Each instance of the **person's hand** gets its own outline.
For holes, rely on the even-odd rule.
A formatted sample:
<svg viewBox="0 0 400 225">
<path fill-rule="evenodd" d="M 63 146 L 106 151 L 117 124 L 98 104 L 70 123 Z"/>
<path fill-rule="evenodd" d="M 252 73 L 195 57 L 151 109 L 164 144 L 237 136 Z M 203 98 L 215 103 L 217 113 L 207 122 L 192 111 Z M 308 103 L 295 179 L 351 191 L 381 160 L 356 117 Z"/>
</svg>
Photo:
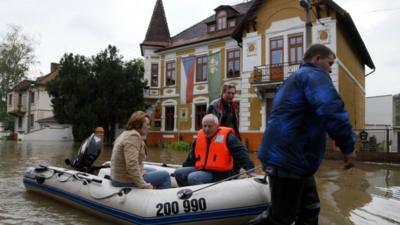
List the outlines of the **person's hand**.
<svg viewBox="0 0 400 225">
<path fill-rule="evenodd" d="M 349 154 L 345 154 L 344 157 L 344 169 L 347 170 L 355 166 L 356 158 L 356 154 L 354 150 L 353 152 Z"/>
<path fill-rule="evenodd" d="M 152 184 L 148 183 L 146 183 L 144 187 L 144 189 L 153 189 L 153 188 Z"/>
<path fill-rule="evenodd" d="M 249 178 L 250 177 L 255 177 L 258 175 L 254 172 L 251 172 L 247 174 Z"/>
</svg>

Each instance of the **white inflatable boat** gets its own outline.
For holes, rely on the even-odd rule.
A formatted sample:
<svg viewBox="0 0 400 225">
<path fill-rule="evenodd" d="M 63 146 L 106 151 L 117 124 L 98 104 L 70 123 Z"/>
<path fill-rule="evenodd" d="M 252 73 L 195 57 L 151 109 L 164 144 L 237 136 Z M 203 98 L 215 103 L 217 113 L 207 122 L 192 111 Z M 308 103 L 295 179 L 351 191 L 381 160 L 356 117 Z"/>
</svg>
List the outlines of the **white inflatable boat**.
<svg viewBox="0 0 400 225">
<path fill-rule="evenodd" d="M 63 168 L 44 165 L 38 165 L 27 168 L 22 181 L 28 191 L 37 192 L 54 198 L 64 203 L 68 203 L 112 219 L 119 224 L 229 224 L 241 224 L 266 209 L 270 201 L 268 185 L 264 181 L 263 177 L 236 179 L 217 183 L 184 187 L 178 187 L 161 190 L 156 190 L 132 188 L 120 188 L 111 186 L 109 178 L 109 168 L 104 168 L 100 170 L 97 176 L 92 174 Z M 146 162 L 146 166 L 168 171 L 171 175 L 177 166 Z M 176 180 L 171 176 L 172 184 L 176 186 Z"/>
</svg>

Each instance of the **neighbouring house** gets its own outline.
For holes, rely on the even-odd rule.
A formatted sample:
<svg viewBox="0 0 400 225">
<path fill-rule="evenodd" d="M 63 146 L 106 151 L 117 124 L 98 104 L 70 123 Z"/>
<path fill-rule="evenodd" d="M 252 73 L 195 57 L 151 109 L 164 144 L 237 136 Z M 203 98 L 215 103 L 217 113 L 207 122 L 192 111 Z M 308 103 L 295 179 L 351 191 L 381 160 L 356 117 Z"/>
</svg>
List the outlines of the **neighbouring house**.
<svg viewBox="0 0 400 225">
<path fill-rule="evenodd" d="M 23 80 L 11 89 L 7 96 L 7 112 L 15 117 L 14 131 L 16 134 L 18 140 L 34 140 L 69 141 L 73 141 L 72 130 L 72 126 L 67 124 L 60 124 L 54 119 L 53 110 L 51 104 L 50 97 L 46 90 L 46 84 L 56 76 L 57 76 L 59 69 L 59 64 L 51 63 L 51 70 L 49 74 L 39 77 L 35 81 Z"/>
<path fill-rule="evenodd" d="M 367 151 L 396 152 L 400 152 L 398 148 L 400 145 L 400 127 L 396 127 L 396 108 L 394 99 L 392 95 L 383 95 L 377 96 L 366 97 L 365 113 L 365 130 L 368 134 L 367 144 L 366 146 L 370 149 L 366 149 Z"/>
<path fill-rule="evenodd" d="M 2 122 L 0 122 L 0 140 L 3 138 L 7 137 L 9 135 L 9 131 L 6 131 Z"/>
<path fill-rule="evenodd" d="M 299 67 L 306 45 L 306 18 L 305 11 L 298 0 L 255 0 L 233 5 L 221 5 L 215 8 L 206 19 L 200 21 L 174 36 L 170 34 L 162 0 L 157 0 L 144 41 L 140 45 L 142 54 L 145 59 L 145 76 L 149 85 L 144 91 L 146 100 L 152 107 L 147 111 L 152 115 L 153 127 L 147 138 L 148 145 L 166 143 L 179 140 L 192 141 L 201 125 L 201 120 L 209 103 L 220 96 L 221 87 L 225 84 L 234 84 L 238 89 L 234 100 L 240 104 L 240 130 L 243 142 L 252 151 L 257 150 L 263 134 L 271 107 L 271 103 L 277 88 L 289 75 Z M 365 86 L 366 66 L 374 72 L 375 66 L 361 37 L 349 14 L 332 0 L 312 1 L 311 7 L 312 31 L 311 43 L 321 43 L 331 48 L 338 55 L 331 76 L 334 84 L 344 101 L 353 126 L 357 130 L 363 129 L 365 124 Z M 332 141 L 328 141 L 328 148 L 332 148 Z"/>
</svg>

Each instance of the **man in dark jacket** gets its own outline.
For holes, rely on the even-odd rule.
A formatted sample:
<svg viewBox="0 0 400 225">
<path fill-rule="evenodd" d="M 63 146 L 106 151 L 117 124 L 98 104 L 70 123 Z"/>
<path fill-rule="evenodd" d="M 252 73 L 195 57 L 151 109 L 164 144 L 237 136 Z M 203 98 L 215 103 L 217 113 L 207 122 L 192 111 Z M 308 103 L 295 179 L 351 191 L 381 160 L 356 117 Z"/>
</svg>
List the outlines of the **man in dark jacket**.
<svg viewBox="0 0 400 225">
<path fill-rule="evenodd" d="M 240 139 L 239 128 L 239 108 L 237 103 L 233 102 L 234 97 L 236 92 L 236 87 L 233 85 L 224 85 L 222 91 L 221 97 L 212 101 L 207 109 L 207 114 L 214 114 L 218 119 L 221 126 L 230 127 L 235 131 L 235 135 Z"/>
<path fill-rule="evenodd" d="M 304 64 L 284 82 L 277 92 L 272 104 L 272 111 L 268 121 L 261 145 L 258 151 L 258 156 L 267 169 L 269 175 L 272 205 L 266 217 L 259 217 L 248 224 L 270 224 L 289 225 L 293 223 L 300 224 L 317 225 L 320 208 L 320 204 L 315 181 L 313 176 L 320 166 L 325 154 L 326 132 L 333 139 L 344 155 L 346 169 L 354 166 L 356 156 L 354 150 L 355 136 L 342 100 L 335 88 L 329 75 L 336 56 L 327 46 L 319 44 L 314 44 L 305 53 L 303 59 Z"/>
<path fill-rule="evenodd" d="M 184 163 L 182 168 L 178 168 L 175 172 L 175 177 L 179 186 L 195 185 L 200 184 L 215 182 L 237 174 L 239 169 L 242 168 L 249 170 L 254 168 L 254 164 L 249 157 L 248 152 L 237 137 L 233 133 L 233 129 L 226 127 L 219 127 L 218 118 L 212 114 L 208 114 L 203 118 L 202 123 L 203 128 L 198 132 L 197 139 L 193 141 L 190 153 Z M 253 177 L 257 175 L 253 172 L 249 172 L 248 175 Z"/>
</svg>

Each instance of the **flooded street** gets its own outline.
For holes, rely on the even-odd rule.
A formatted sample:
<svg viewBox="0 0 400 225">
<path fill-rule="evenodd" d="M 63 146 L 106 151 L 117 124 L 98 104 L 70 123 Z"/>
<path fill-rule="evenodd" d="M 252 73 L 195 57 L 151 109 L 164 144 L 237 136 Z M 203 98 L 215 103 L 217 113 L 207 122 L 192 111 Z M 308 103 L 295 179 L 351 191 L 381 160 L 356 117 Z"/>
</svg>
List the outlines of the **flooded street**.
<svg viewBox="0 0 400 225">
<path fill-rule="evenodd" d="M 369 164 L 360 164 L 350 171 L 343 171 L 341 161 L 325 161 L 317 175 L 317 179 L 321 201 L 321 207 L 320 224 L 347 225 L 345 224 L 366 225 L 372 224 L 376 225 L 400 224 L 400 166 L 396 166 Z M 86 225 L 93 224 L 102 225 L 111 223 L 85 212 L 33 193 L 26 193 L 22 181 L 22 176 L 25 168 L 35 163 L 47 162 L 51 165 L 64 167 L 64 159 L 73 156 L 78 150 L 79 146 L 69 142 L 22 142 L 0 141 L 0 224 L 79 224 Z M 149 149 L 148 161 L 180 164 L 186 157 L 187 152 L 174 151 L 163 149 Z M 111 148 L 105 148 L 96 165 L 110 159 Z M 251 158 L 258 164 L 255 153 Z"/>
</svg>

